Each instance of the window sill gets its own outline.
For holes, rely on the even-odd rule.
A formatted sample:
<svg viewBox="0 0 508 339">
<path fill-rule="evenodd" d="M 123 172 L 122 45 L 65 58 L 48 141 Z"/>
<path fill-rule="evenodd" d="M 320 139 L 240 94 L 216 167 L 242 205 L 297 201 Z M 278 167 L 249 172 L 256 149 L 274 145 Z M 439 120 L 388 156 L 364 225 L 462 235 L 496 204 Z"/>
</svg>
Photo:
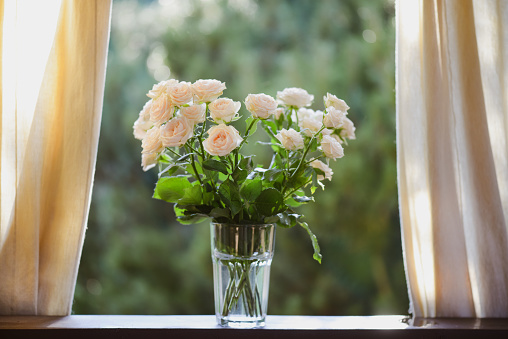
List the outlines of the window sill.
<svg viewBox="0 0 508 339">
<path fill-rule="evenodd" d="M 374 338 L 387 335 L 392 338 L 508 338 L 508 319 L 416 319 L 411 326 L 403 321 L 407 318 L 400 316 L 268 316 L 266 328 L 256 330 L 226 329 L 216 325 L 214 316 L 156 316 L 74 315 L 65 317 L 9 316 L 0 316 L 0 338 L 19 338 L 23 337 L 40 338 L 90 338 L 91 336 L 95 339 L 119 337 L 126 338 L 140 338 L 148 335 L 152 338 L 167 338 L 168 336 L 186 338 L 195 338 L 204 334 L 222 339 L 233 338 L 237 339 L 240 334 L 244 338 L 262 337 L 267 338 L 280 338 L 281 336 L 309 338 L 341 338 L 345 337 L 364 338 Z"/>
</svg>

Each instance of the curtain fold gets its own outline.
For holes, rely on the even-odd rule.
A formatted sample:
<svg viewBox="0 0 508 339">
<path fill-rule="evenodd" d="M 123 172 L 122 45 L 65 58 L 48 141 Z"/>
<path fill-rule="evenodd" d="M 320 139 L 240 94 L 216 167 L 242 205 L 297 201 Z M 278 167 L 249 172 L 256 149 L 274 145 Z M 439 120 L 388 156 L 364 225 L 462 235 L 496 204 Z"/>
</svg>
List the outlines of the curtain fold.
<svg viewBox="0 0 508 339">
<path fill-rule="evenodd" d="M 0 2 L 2 24 L 1 135 L 0 182 L 0 314 L 33 315 L 66 315 L 70 313 L 90 202 L 101 118 L 109 31 L 111 2 L 102 0 L 84 1 L 57 0 L 53 1 L 14 1 Z"/>
<path fill-rule="evenodd" d="M 397 101 L 397 125 L 399 201 L 405 265 L 411 303 L 410 311 L 417 317 L 508 317 L 508 208 L 508 52 L 508 0 L 404 0 L 397 2 Z"/>
</svg>

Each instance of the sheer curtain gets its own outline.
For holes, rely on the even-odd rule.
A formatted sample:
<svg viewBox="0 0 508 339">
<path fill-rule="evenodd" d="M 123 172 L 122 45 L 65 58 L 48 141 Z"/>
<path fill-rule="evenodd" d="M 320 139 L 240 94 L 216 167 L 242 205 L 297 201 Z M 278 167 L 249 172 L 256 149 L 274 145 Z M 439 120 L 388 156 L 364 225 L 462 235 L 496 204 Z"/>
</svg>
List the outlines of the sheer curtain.
<svg viewBox="0 0 508 339">
<path fill-rule="evenodd" d="M 0 1 L 1 52 L 0 187 L 0 314 L 33 315 L 63 315 L 70 314 L 77 272 L 87 220 L 95 165 L 102 107 L 111 5 L 110 0 L 44 0 Z"/>
<path fill-rule="evenodd" d="M 399 194 L 404 254 L 412 313 L 417 317 L 508 317 L 508 56 L 508 0 L 398 0 L 397 5 L 397 114 Z"/>
</svg>

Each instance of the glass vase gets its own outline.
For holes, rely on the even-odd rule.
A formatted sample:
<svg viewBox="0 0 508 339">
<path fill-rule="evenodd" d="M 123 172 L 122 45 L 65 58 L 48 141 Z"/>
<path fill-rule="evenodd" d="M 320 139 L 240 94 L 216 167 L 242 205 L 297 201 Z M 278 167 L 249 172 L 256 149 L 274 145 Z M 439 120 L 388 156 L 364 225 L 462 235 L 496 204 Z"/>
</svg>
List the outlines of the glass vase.
<svg viewBox="0 0 508 339">
<path fill-rule="evenodd" d="M 275 224 L 250 225 L 211 223 L 211 245 L 213 265 L 215 310 L 217 321 L 220 326 L 242 328 L 264 327 L 267 309 L 271 261 L 273 257 L 275 234 Z"/>
</svg>

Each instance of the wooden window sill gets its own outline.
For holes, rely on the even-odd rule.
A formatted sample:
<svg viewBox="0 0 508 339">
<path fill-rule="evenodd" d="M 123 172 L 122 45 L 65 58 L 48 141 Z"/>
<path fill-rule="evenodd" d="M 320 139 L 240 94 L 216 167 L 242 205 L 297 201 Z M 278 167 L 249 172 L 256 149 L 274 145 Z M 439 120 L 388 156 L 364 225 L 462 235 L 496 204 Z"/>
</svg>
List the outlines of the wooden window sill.
<svg viewBox="0 0 508 339">
<path fill-rule="evenodd" d="M 431 319 L 415 319 L 412 325 L 408 325 L 404 316 L 268 316 L 266 328 L 250 330 L 222 328 L 216 325 L 214 316 L 150 316 L 98 315 L 73 315 L 64 317 L 28 316 L 0 316 L 0 338 L 78 338 L 109 339 L 117 337 L 126 338 L 166 338 L 170 337 L 185 338 L 194 338 L 205 335 L 208 337 L 225 339 L 230 338 L 279 338 L 283 337 L 300 338 L 376 338 L 380 337 L 397 338 L 508 338 L 508 319 L 455 319 L 451 318 Z"/>
</svg>

